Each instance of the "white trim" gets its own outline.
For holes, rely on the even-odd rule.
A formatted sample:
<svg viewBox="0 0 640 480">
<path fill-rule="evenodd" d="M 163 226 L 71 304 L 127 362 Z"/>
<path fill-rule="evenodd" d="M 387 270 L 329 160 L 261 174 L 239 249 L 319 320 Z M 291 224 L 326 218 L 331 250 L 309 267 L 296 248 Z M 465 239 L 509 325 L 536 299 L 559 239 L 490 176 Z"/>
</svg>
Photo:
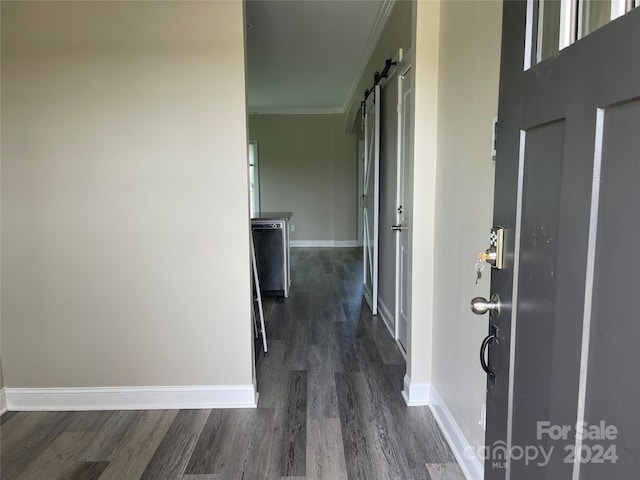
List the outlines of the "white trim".
<svg viewBox="0 0 640 480">
<path fill-rule="evenodd" d="M 612 21 L 626 13 L 627 4 L 627 0 L 611 0 L 611 7 L 610 20 Z"/>
<path fill-rule="evenodd" d="M 534 15 L 534 0 L 528 0 L 527 6 L 526 17 L 525 49 L 524 52 L 524 70 L 528 70 L 531 66 L 533 61 L 533 39 L 534 31 L 533 33 Z M 542 23 L 544 7 L 544 1 L 538 1 L 538 28 L 536 34 L 536 39 L 537 49 L 536 53 L 537 61 L 540 62 L 540 54 L 542 42 L 542 37 L 540 27 L 540 21 Z M 493 139 L 492 145 L 495 145 L 495 139 Z"/>
<path fill-rule="evenodd" d="M 364 199 L 363 195 L 364 181 L 365 151 L 365 144 L 364 139 L 358 140 L 358 155 L 357 162 L 358 160 L 357 195 L 356 203 L 357 205 L 357 220 L 358 224 L 357 239 L 358 246 L 363 246 L 364 228 L 363 207 L 362 203 Z"/>
<path fill-rule="evenodd" d="M 519 267 L 521 243 L 522 219 L 524 187 L 524 177 L 526 146 L 526 131 L 521 129 L 520 133 L 519 150 L 516 210 L 515 233 L 512 288 L 511 315 L 510 321 L 511 327 L 509 361 L 508 392 L 507 419 L 507 436 L 506 441 L 508 452 L 512 447 L 513 428 L 514 393 L 515 377 L 515 366 L 517 323 L 518 297 L 519 291 Z M 511 476 L 511 456 L 508 454 L 505 476 L 505 480 L 510 480 Z"/>
<path fill-rule="evenodd" d="M 253 115 L 289 114 L 292 115 L 310 115 L 333 114 L 345 114 L 342 107 L 311 108 L 299 107 L 268 107 L 266 108 L 249 108 L 248 114 Z"/>
<path fill-rule="evenodd" d="M 342 107 L 343 112 L 347 111 L 351 104 L 355 95 L 358 94 L 357 89 L 363 75 L 388 20 L 396 0 L 383 0 L 380 6 L 375 19 L 366 45 L 360 60 L 350 88 L 349 89 Z"/>
<path fill-rule="evenodd" d="M 260 204 L 260 187 L 259 164 L 259 159 L 258 140 L 249 140 L 248 145 L 248 168 L 251 169 L 251 150 L 253 145 L 253 150 L 254 154 L 253 157 L 254 161 L 253 165 L 254 169 L 254 184 L 255 182 L 254 200 L 251 213 L 253 214 L 261 211 Z"/>
<path fill-rule="evenodd" d="M 442 399 L 434 386 L 430 386 L 430 399 L 429 406 L 457 461 L 464 475 L 467 480 L 482 480 L 484 477 L 484 468 L 477 456 L 473 447 L 469 442 L 456 422 L 454 417 Z"/>
<path fill-rule="evenodd" d="M 8 409 L 6 397 L 5 388 L 0 388 L 0 415 L 1 415 L 8 411 Z"/>
<path fill-rule="evenodd" d="M 389 310 L 385 304 L 382 300 L 382 297 L 378 297 L 378 313 L 382 319 L 383 322 L 392 338 L 396 339 L 395 334 L 395 327 L 394 329 L 395 323 L 394 316 Z"/>
<path fill-rule="evenodd" d="M 396 79 L 397 85 L 397 89 L 396 136 L 396 180 L 395 203 L 396 211 L 394 224 L 400 225 L 402 221 L 402 215 L 400 212 L 400 205 L 404 204 L 404 193 L 403 170 L 404 166 L 403 157 L 404 146 L 403 143 L 403 95 L 404 91 L 403 84 L 404 75 L 411 67 L 412 51 L 406 61 L 398 60 L 397 70 L 398 74 Z M 395 282 L 394 289 L 394 318 L 400 320 L 400 293 L 402 284 L 401 271 L 401 230 L 394 231 L 394 278 Z M 394 329 L 393 335 L 397 342 L 399 338 L 399 328 L 398 321 L 393 321 Z"/>
<path fill-rule="evenodd" d="M 407 89 L 405 82 L 405 77 L 411 70 L 412 66 L 413 52 L 410 48 L 406 54 L 399 48 L 397 66 L 397 138 L 396 161 L 396 225 L 402 224 L 404 217 L 404 213 L 399 213 L 401 204 L 405 209 L 410 211 L 410 206 L 405 203 L 407 186 L 404 182 L 404 167 L 409 168 L 409 156 L 405 154 L 403 119 L 407 106 L 403 100 Z M 403 356 L 407 359 L 407 353 L 399 338 L 401 314 L 400 310 L 402 281 L 401 269 L 402 253 L 402 231 L 397 231 L 394 236 L 395 260 L 395 280 L 394 337 Z M 410 318 L 407 314 L 407 331 L 409 328 Z M 412 92 L 413 86 L 413 81 L 410 86 Z"/>
<path fill-rule="evenodd" d="M 576 24 L 577 0 L 561 0 L 559 43 L 559 51 L 567 47 L 576 41 Z"/>
<path fill-rule="evenodd" d="M 144 387 L 105 387 L 83 388 L 5 388 L 8 409 L 14 411 L 64 411 L 178 409 L 241 408 L 256 408 L 258 396 L 254 385 L 216 385 L 214 386 L 172 386 Z"/>
<path fill-rule="evenodd" d="M 590 335 L 592 316 L 593 290 L 597 241 L 601 176 L 602 154 L 604 131 L 604 122 L 605 110 L 601 108 L 597 110 L 592 181 L 592 187 L 588 241 L 588 249 L 586 263 L 586 271 L 581 348 L 578 401 L 576 426 L 583 423 L 585 415 L 587 380 L 589 365 L 589 357 Z M 580 479 L 580 456 L 576 454 L 573 469 L 572 480 Z M 575 441 L 575 452 L 581 452 L 582 444 L 582 437 L 576 434 Z"/>
<path fill-rule="evenodd" d="M 294 248 L 297 247 L 318 247 L 340 248 L 357 247 L 363 245 L 356 240 L 291 240 L 290 243 L 290 247 Z"/>
<path fill-rule="evenodd" d="M 430 404 L 432 388 L 430 382 L 412 382 L 409 375 L 405 374 L 404 381 L 404 387 L 402 394 L 407 406 L 425 406 Z"/>
</svg>

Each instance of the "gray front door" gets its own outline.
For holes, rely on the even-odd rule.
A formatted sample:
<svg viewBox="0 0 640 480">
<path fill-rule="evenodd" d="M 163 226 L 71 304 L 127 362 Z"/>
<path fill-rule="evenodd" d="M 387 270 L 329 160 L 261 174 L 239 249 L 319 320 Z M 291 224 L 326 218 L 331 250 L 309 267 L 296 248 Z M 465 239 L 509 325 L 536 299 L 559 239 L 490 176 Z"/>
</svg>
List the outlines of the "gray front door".
<svg viewBox="0 0 640 480">
<path fill-rule="evenodd" d="M 521 480 L 567 479 L 628 480 L 640 478 L 640 316 L 638 312 L 640 264 L 640 8 L 597 29 L 597 12 L 613 10 L 610 2 L 504 2 L 494 224 L 506 228 L 506 268 L 492 271 L 492 291 L 501 297 L 502 311 L 498 318 L 491 317 L 488 363 L 495 375 L 488 376 L 485 478 Z M 552 47 L 574 35 L 572 44 L 556 53 Z"/>
</svg>

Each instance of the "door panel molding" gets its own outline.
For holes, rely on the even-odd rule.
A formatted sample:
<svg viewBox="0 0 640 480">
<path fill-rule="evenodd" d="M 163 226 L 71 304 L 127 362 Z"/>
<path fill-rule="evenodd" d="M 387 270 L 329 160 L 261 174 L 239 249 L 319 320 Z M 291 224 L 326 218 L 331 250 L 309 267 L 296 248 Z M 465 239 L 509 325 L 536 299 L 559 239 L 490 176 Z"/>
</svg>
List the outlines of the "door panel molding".
<svg viewBox="0 0 640 480">
<path fill-rule="evenodd" d="M 598 227 L 598 213 L 600 194 L 600 178 L 602 158 L 602 145 L 604 130 L 604 109 L 598 109 L 597 113 L 595 146 L 594 150 L 593 179 L 591 191 L 591 199 L 586 270 L 583 320 L 582 331 L 579 384 L 576 425 L 584 421 L 585 411 L 590 336 L 594 277 L 597 231 Z M 579 480 L 580 470 L 580 463 L 576 462 L 573 467 L 572 480 Z M 576 436 L 575 443 L 575 452 L 581 452 L 582 439 Z"/>
<path fill-rule="evenodd" d="M 527 132 L 521 129 L 520 136 L 518 163 L 517 190 L 516 199 L 516 215 L 514 239 L 513 279 L 512 288 L 512 305 L 510 322 L 511 326 L 510 339 L 508 390 L 507 417 L 507 431 L 506 439 L 507 451 L 511 451 L 512 446 L 513 426 L 513 414 L 514 400 L 513 395 L 515 379 L 515 362 L 516 346 L 518 283 L 519 275 L 520 253 L 522 222 L 522 212 L 524 188 L 524 173 L 526 138 Z M 510 478 L 511 472 L 511 459 L 508 455 L 506 463 L 506 478 Z"/>
</svg>

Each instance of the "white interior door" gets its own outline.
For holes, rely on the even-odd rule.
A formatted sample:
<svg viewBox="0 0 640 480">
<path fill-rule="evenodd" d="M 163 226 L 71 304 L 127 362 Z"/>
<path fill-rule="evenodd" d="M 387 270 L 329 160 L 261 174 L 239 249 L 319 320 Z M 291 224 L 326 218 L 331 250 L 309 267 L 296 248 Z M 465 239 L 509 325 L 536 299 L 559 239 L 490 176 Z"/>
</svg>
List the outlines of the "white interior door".
<svg viewBox="0 0 640 480">
<path fill-rule="evenodd" d="M 363 292 L 365 299 L 370 307 L 373 315 L 377 315 L 378 304 L 378 256 L 379 242 L 378 238 L 379 228 L 379 155 L 380 121 L 380 85 L 376 85 L 373 92 L 368 96 L 365 105 L 364 123 L 365 131 L 365 151 L 363 193 L 362 199 L 363 217 L 363 277 L 364 285 Z"/>
<path fill-rule="evenodd" d="M 408 314 L 408 306 L 410 301 L 409 280 L 409 228 L 411 215 L 410 186 L 410 163 L 413 157 L 412 142 L 411 120 L 413 105 L 413 73 L 409 62 L 402 62 L 398 67 L 398 151 L 397 170 L 396 223 L 393 227 L 396 233 L 396 299 L 395 303 L 396 331 L 396 337 L 406 352 L 408 351 L 408 330 L 410 318 Z M 411 59 L 410 53 L 405 58 Z"/>
</svg>

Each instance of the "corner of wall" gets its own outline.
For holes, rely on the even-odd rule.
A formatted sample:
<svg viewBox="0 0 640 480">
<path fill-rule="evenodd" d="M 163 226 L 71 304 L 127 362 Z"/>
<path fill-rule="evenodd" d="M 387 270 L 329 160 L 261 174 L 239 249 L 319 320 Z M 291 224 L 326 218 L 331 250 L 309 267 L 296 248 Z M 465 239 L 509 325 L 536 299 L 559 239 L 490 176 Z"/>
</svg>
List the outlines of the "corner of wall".
<svg viewBox="0 0 640 480">
<path fill-rule="evenodd" d="M 409 375 L 405 375 L 404 380 L 404 387 L 402 394 L 407 406 L 424 406 L 429 405 L 431 397 L 431 385 L 427 382 L 412 382 Z"/>
<path fill-rule="evenodd" d="M 434 293 L 434 278 L 433 259 L 435 255 L 435 205 L 437 153 L 439 33 L 440 2 L 414 2 L 412 33 L 414 84 L 413 140 L 412 187 L 412 205 L 420 205 L 420 215 L 414 214 L 411 227 L 410 246 L 411 255 L 410 264 L 411 292 L 410 313 L 412 320 L 410 326 L 410 344 L 407 371 L 413 382 L 423 383 L 431 383 L 432 371 L 432 341 Z M 420 295 L 413 294 L 420 291 Z"/>
</svg>

